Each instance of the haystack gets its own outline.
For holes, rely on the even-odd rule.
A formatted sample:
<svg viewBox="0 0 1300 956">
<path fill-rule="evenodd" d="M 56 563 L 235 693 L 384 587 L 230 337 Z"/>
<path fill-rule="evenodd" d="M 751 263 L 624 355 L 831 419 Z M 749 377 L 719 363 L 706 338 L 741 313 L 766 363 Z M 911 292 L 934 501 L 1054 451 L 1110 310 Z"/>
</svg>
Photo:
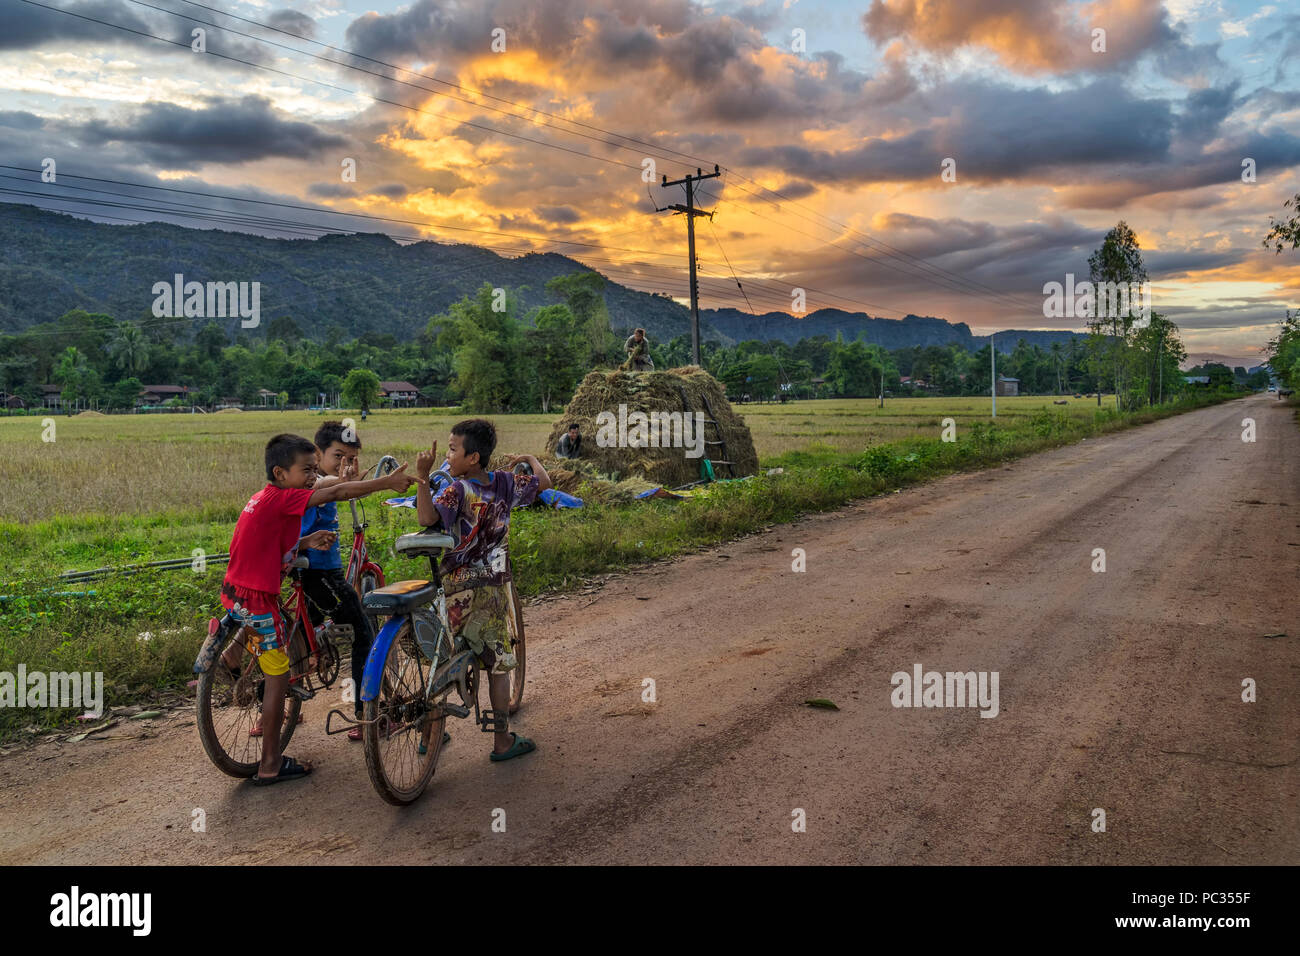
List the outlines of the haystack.
<svg viewBox="0 0 1300 956">
<path fill-rule="evenodd" d="M 546 452 L 551 455 L 570 422 L 580 425 L 582 440 L 580 461 L 617 480 L 636 479 L 671 488 L 698 481 L 702 474 L 701 459 L 711 459 L 716 478 L 744 477 L 758 472 L 758 459 L 750 432 L 742 417 L 734 412 L 719 382 L 699 367 L 689 366 L 669 370 L 647 372 L 593 371 L 584 378 L 561 418 L 554 425 L 547 442 Z M 606 437 L 610 437 L 609 422 L 627 422 L 622 442 L 608 442 L 604 448 L 598 440 L 602 424 L 606 425 Z M 642 413 L 648 421 L 662 423 L 660 430 L 650 426 L 647 446 L 637 446 L 637 418 L 634 413 Z M 697 412 L 712 423 L 703 425 L 703 455 L 692 455 L 700 447 L 692 429 Z M 666 416 L 680 414 L 691 423 L 678 432 Z"/>
</svg>

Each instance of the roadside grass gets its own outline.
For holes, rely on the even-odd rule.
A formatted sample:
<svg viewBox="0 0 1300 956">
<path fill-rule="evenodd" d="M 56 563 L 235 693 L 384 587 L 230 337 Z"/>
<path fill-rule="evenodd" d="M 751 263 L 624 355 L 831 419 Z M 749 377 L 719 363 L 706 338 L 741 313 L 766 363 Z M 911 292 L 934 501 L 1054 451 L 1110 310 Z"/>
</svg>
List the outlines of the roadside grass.
<svg viewBox="0 0 1300 956">
<path fill-rule="evenodd" d="M 962 470 L 972 470 L 1209 405 L 1231 396 L 1205 396 L 1122 416 L 1107 408 L 1052 407 L 1047 400 L 999 400 L 999 419 L 989 422 L 983 402 L 939 399 L 895 400 L 921 406 L 884 409 L 893 417 L 918 419 L 884 441 L 844 443 L 835 419 L 854 415 L 847 403 L 826 402 L 810 417 L 809 404 L 741 407 L 761 443 L 763 471 L 780 467 L 784 473 L 715 484 L 706 495 L 680 501 L 652 500 L 625 505 L 592 505 L 577 511 L 524 510 L 512 518 L 510 552 L 519 590 L 526 596 L 569 588 L 593 575 L 686 553 L 809 514 Z M 216 601 L 225 566 L 119 574 L 80 584 L 60 582 L 58 571 L 142 563 L 161 558 L 225 552 L 240 506 L 258 482 L 245 447 L 225 470 L 241 473 L 237 493 L 205 485 L 186 510 L 174 508 L 153 513 L 62 513 L 30 524 L 0 523 L 0 672 L 15 673 L 20 661 L 31 671 L 103 671 L 107 708 L 145 699 L 158 691 L 183 689 Z M 428 560 L 397 558 L 390 548 L 397 536 L 417 528 L 413 510 L 386 507 L 376 495 L 365 502 L 370 548 L 390 581 L 428 577 Z M 451 425 L 425 413 L 423 419 L 362 433 L 373 454 L 415 449 L 415 426 L 424 434 Z M 0 739 L 65 724 L 77 714 L 70 710 L 20 710 L 0 707 Z M 789 447 L 777 430 L 788 419 L 825 425 L 811 431 L 816 440 Z M 523 435 L 549 427 L 550 416 L 519 416 L 543 421 L 502 422 L 503 435 Z M 270 415 L 255 415 L 264 425 L 242 433 L 259 455 Z M 937 438 L 944 417 L 957 421 L 955 443 Z M 339 526 L 345 549 L 350 542 L 351 516 L 343 507 Z M 176 480 L 171 466 L 153 471 L 160 487 Z M 320 416 L 291 424 L 285 412 L 285 426 L 309 433 Z M 106 468 L 119 466 L 106 454 L 95 459 Z M 111 508 L 111 495 L 98 502 Z"/>
</svg>

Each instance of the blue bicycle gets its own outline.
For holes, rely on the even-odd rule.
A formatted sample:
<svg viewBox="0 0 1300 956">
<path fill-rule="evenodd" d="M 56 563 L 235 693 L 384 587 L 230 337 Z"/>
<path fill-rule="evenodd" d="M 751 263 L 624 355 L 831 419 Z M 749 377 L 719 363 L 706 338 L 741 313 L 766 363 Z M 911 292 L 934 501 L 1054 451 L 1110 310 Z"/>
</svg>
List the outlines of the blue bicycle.
<svg viewBox="0 0 1300 956">
<path fill-rule="evenodd" d="M 490 709 L 478 708 L 479 668 L 477 658 L 463 640 L 452 641 L 437 559 L 456 542 L 448 535 L 428 530 L 399 536 L 393 549 L 400 555 L 429 558 L 433 580 L 406 580 L 368 591 L 361 601 L 366 612 L 387 618 L 374 641 L 366 663 L 360 691 L 364 709 L 359 722 L 336 709 L 328 715 L 349 724 L 361 723 L 369 776 L 381 798 L 399 807 L 416 801 L 432 779 L 444 742 L 447 715 L 466 719 L 472 712 L 482 732 L 505 731 L 507 718 Z M 511 672 L 509 714 L 516 713 L 522 700 L 525 676 L 525 642 L 521 605 L 512 580 L 507 589 L 509 605 L 507 620 L 517 665 Z"/>
</svg>

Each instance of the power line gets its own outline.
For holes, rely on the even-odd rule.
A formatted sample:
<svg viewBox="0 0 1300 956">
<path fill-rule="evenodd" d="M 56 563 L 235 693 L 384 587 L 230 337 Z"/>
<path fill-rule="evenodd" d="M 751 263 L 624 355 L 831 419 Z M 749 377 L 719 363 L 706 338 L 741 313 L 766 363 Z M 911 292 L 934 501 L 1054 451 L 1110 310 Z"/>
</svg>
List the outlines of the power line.
<svg viewBox="0 0 1300 956">
<path fill-rule="evenodd" d="M 431 82 L 438 83 L 459 91 L 472 94 L 555 120 L 588 129 L 606 136 L 612 136 L 627 140 L 632 143 L 674 154 L 692 162 L 706 162 L 699 157 L 668 147 L 652 143 L 633 137 L 546 111 L 480 90 L 358 53 L 288 31 L 258 20 L 248 18 L 193 0 L 179 0 L 184 3 L 290 37 L 308 42 L 337 53 L 415 75 Z M 457 98 L 459 102 L 464 102 L 479 108 L 494 109 L 472 100 L 462 100 Z M 611 145 L 617 145 L 599 137 L 584 137 Z M 517 118 L 527 118 L 502 110 L 493 110 Z M 328 61 L 350 69 L 352 65 L 336 61 Z M 264 42 L 272 42 L 240 33 L 239 35 Z M 572 131 L 551 127 L 563 132 L 578 135 Z M 131 0 L 146 6 L 151 6 L 139 0 Z M 216 28 L 234 32 L 223 27 Z"/>
<path fill-rule="evenodd" d="M 358 90 L 351 89 L 321 80 L 303 76 L 263 64 L 208 50 L 204 54 L 259 69 L 308 83 L 312 83 L 352 95 L 366 97 L 374 101 L 428 115 L 460 125 L 517 139 L 547 148 L 556 149 L 589 159 L 640 171 L 641 166 L 589 153 L 504 130 L 464 120 L 456 120 L 441 114 Z M 48 5 L 37 0 L 19 0 L 25 3 L 140 36 L 190 50 L 189 44 L 86 15 Z M 338 65 L 359 70 L 393 82 L 406 83 L 357 67 L 352 67 L 303 51 L 294 51 Z M 263 38 L 249 37 L 260 42 L 275 43 Z M 165 10 L 175 16 L 182 15 Z"/>
<path fill-rule="evenodd" d="M 885 254 L 900 261 L 926 269 L 936 275 L 951 277 L 949 281 L 956 281 L 984 290 L 984 294 L 996 296 L 1009 300 L 1008 294 L 999 292 L 972 280 L 968 279 L 941 267 L 937 267 L 921 259 L 873 238 L 844 224 L 818 213 L 814 210 L 810 210 L 816 215 L 833 223 L 840 228 L 855 232 L 864 237 L 867 241 L 881 246 L 887 250 Z M 445 115 L 433 113 L 411 105 L 389 100 L 360 91 L 349 89 L 325 82 L 291 73 L 261 64 L 224 54 L 207 51 L 209 55 L 239 63 L 258 69 L 262 69 L 305 82 L 314 83 L 349 94 L 365 96 L 375 101 L 426 114 L 436 116 L 441 119 L 448 119 Z M 460 121 L 452 119 L 451 122 L 518 139 L 548 148 L 558 149 L 588 158 L 641 171 L 641 167 L 568 148 L 560 145 L 530 138 L 504 130 L 484 126 L 467 121 Z M 22 0 L 22 2 L 95 23 L 141 36 L 153 39 L 186 49 L 190 48 L 188 44 L 155 35 L 144 31 L 140 31 L 96 18 L 55 7 L 33 0 Z M 215 24 L 209 24 L 218 29 L 248 38 L 257 42 L 267 43 L 272 45 L 291 50 L 337 66 L 341 66 L 348 69 L 353 69 L 393 82 L 403 83 L 405 85 L 415 85 L 394 78 L 388 77 L 348 64 L 317 55 L 309 52 L 287 47 L 262 37 L 258 37 Z M 736 176 L 741 179 L 752 183 L 760 189 L 771 193 L 787 203 L 804 208 L 809 208 L 776 190 L 763 186 L 755 180 L 736 172 Z M 181 14 L 145 3 L 141 0 L 132 0 L 130 1 L 180 18 Z M 871 257 L 862 255 L 851 250 L 844 250 L 870 261 L 881 261 Z M 763 198 L 741 186 L 736 187 L 742 191 L 757 198 Z M 393 69 L 405 69 L 391 64 L 384 64 Z M 913 273 L 905 272 L 902 274 L 917 278 L 920 278 Z M 416 87 L 432 93 L 440 92 L 421 87 Z M 519 104 L 512 104 L 524 109 L 533 109 Z M 556 127 L 545 124 L 561 132 L 574 132 L 561 130 Z M 1023 304 L 1017 302 L 1015 308 L 1024 308 Z M 237 19 L 243 19 L 231 14 L 225 14 Z M 278 31 L 291 36 L 296 36 L 285 31 Z M 950 290 L 961 292 L 965 290 L 953 289 L 949 286 Z M 965 294 L 979 294 L 967 290 Z M 778 205 L 771 200 L 765 200 L 774 205 Z M 621 146 L 621 144 L 607 144 L 614 146 Z M 214 11 L 217 8 L 205 7 Z M 182 2 L 190 2 L 190 0 L 182 0 Z M 205 6 L 200 3 L 195 6 Z M 735 172 L 730 168 L 728 172 Z M 480 107 L 482 104 L 473 104 Z M 811 236 L 809 237 L 816 239 L 818 237 Z M 505 102 L 511 102 L 501 98 Z M 609 135 L 621 135 L 613 133 Z M 406 72 L 416 72 L 407 70 Z M 356 54 L 349 55 L 360 56 Z"/>
<path fill-rule="evenodd" d="M 350 234 L 350 231 L 322 224 L 306 223 L 268 216 L 257 216 L 232 210 L 201 214 L 123 203 L 55 196 L 45 191 L 24 191 L 0 188 L 0 191 L 63 202 L 81 202 L 109 207 L 128 208 L 185 218 L 226 222 L 291 231 L 313 230 L 325 234 Z M 343 212 L 294 204 L 242 198 L 174 187 L 166 187 L 64 173 L 64 177 L 133 188 L 300 210 L 310 212 L 416 225 L 427 225 L 418 221 Z M 559 239 L 552 239 L 464 227 L 450 227 L 540 245 L 579 245 L 608 252 L 625 252 L 653 256 L 675 258 L 673 253 Z M 202 209 L 206 207 L 155 197 L 138 197 L 112 191 L 59 183 L 56 188 L 90 192 L 143 202 L 172 204 L 192 209 Z M 870 309 L 904 314 L 901 310 L 828 292 L 809 286 L 802 288 Z M 426 237 L 379 232 L 395 241 L 427 241 Z M 782 289 L 777 297 L 781 302 L 778 311 L 788 309 L 788 290 Z M 622 262 L 614 259 L 603 260 L 584 252 L 575 254 L 594 261 Z M 0 167 L 33 173 L 39 170 L 0 164 Z M 754 283 L 769 281 L 746 275 Z M 0 175 L 4 178 L 26 181 L 21 177 Z M 641 268 L 649 269 L 649 264 L 642 264 Z M 122 220 L 144 222 L 148 220 Z M 500 246 L 487 246 L 492 250 Z"/>
</svg>

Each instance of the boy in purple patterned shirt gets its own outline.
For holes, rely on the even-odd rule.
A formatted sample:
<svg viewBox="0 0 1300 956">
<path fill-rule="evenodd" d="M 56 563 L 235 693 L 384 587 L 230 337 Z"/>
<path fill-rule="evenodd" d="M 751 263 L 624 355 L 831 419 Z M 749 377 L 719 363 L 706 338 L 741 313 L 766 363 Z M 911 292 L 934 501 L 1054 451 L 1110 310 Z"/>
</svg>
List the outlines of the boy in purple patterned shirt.
<svg viewBox="0 0 1300 956">
<path fill-rule="evenodd" d="M 550 478 L 541 464 L 531 455 L 507 456 L 508 467 L 526 460 L 535 474 L 515 475 L 508 471 L 489 472 L 484 469 L 498 441 L 493 424 L 485 419 L 469 419 L 452 426 L 446 459 L 452 481 L 435 496 L 429 491 L 430 472 L 438 462 L 437 443 L 418 455 L 415 473 L 417 518 L 424 527 L 440 527 L 457 542 L 441 559 L 439 568 L 453 637 L 463 637 L 489 675 L 489 690 L 493 711 L 501 718 L 509 712 L 509 672 L 516 664 L 507 624 L 509 568 L 506 558 L 510 510 L 532 504 L 540 492 L 550 487 Z M 492 761 L 502 761 L 534 751 L 534 742 L 504 729 L 495 733 Z"/>
</svg>

